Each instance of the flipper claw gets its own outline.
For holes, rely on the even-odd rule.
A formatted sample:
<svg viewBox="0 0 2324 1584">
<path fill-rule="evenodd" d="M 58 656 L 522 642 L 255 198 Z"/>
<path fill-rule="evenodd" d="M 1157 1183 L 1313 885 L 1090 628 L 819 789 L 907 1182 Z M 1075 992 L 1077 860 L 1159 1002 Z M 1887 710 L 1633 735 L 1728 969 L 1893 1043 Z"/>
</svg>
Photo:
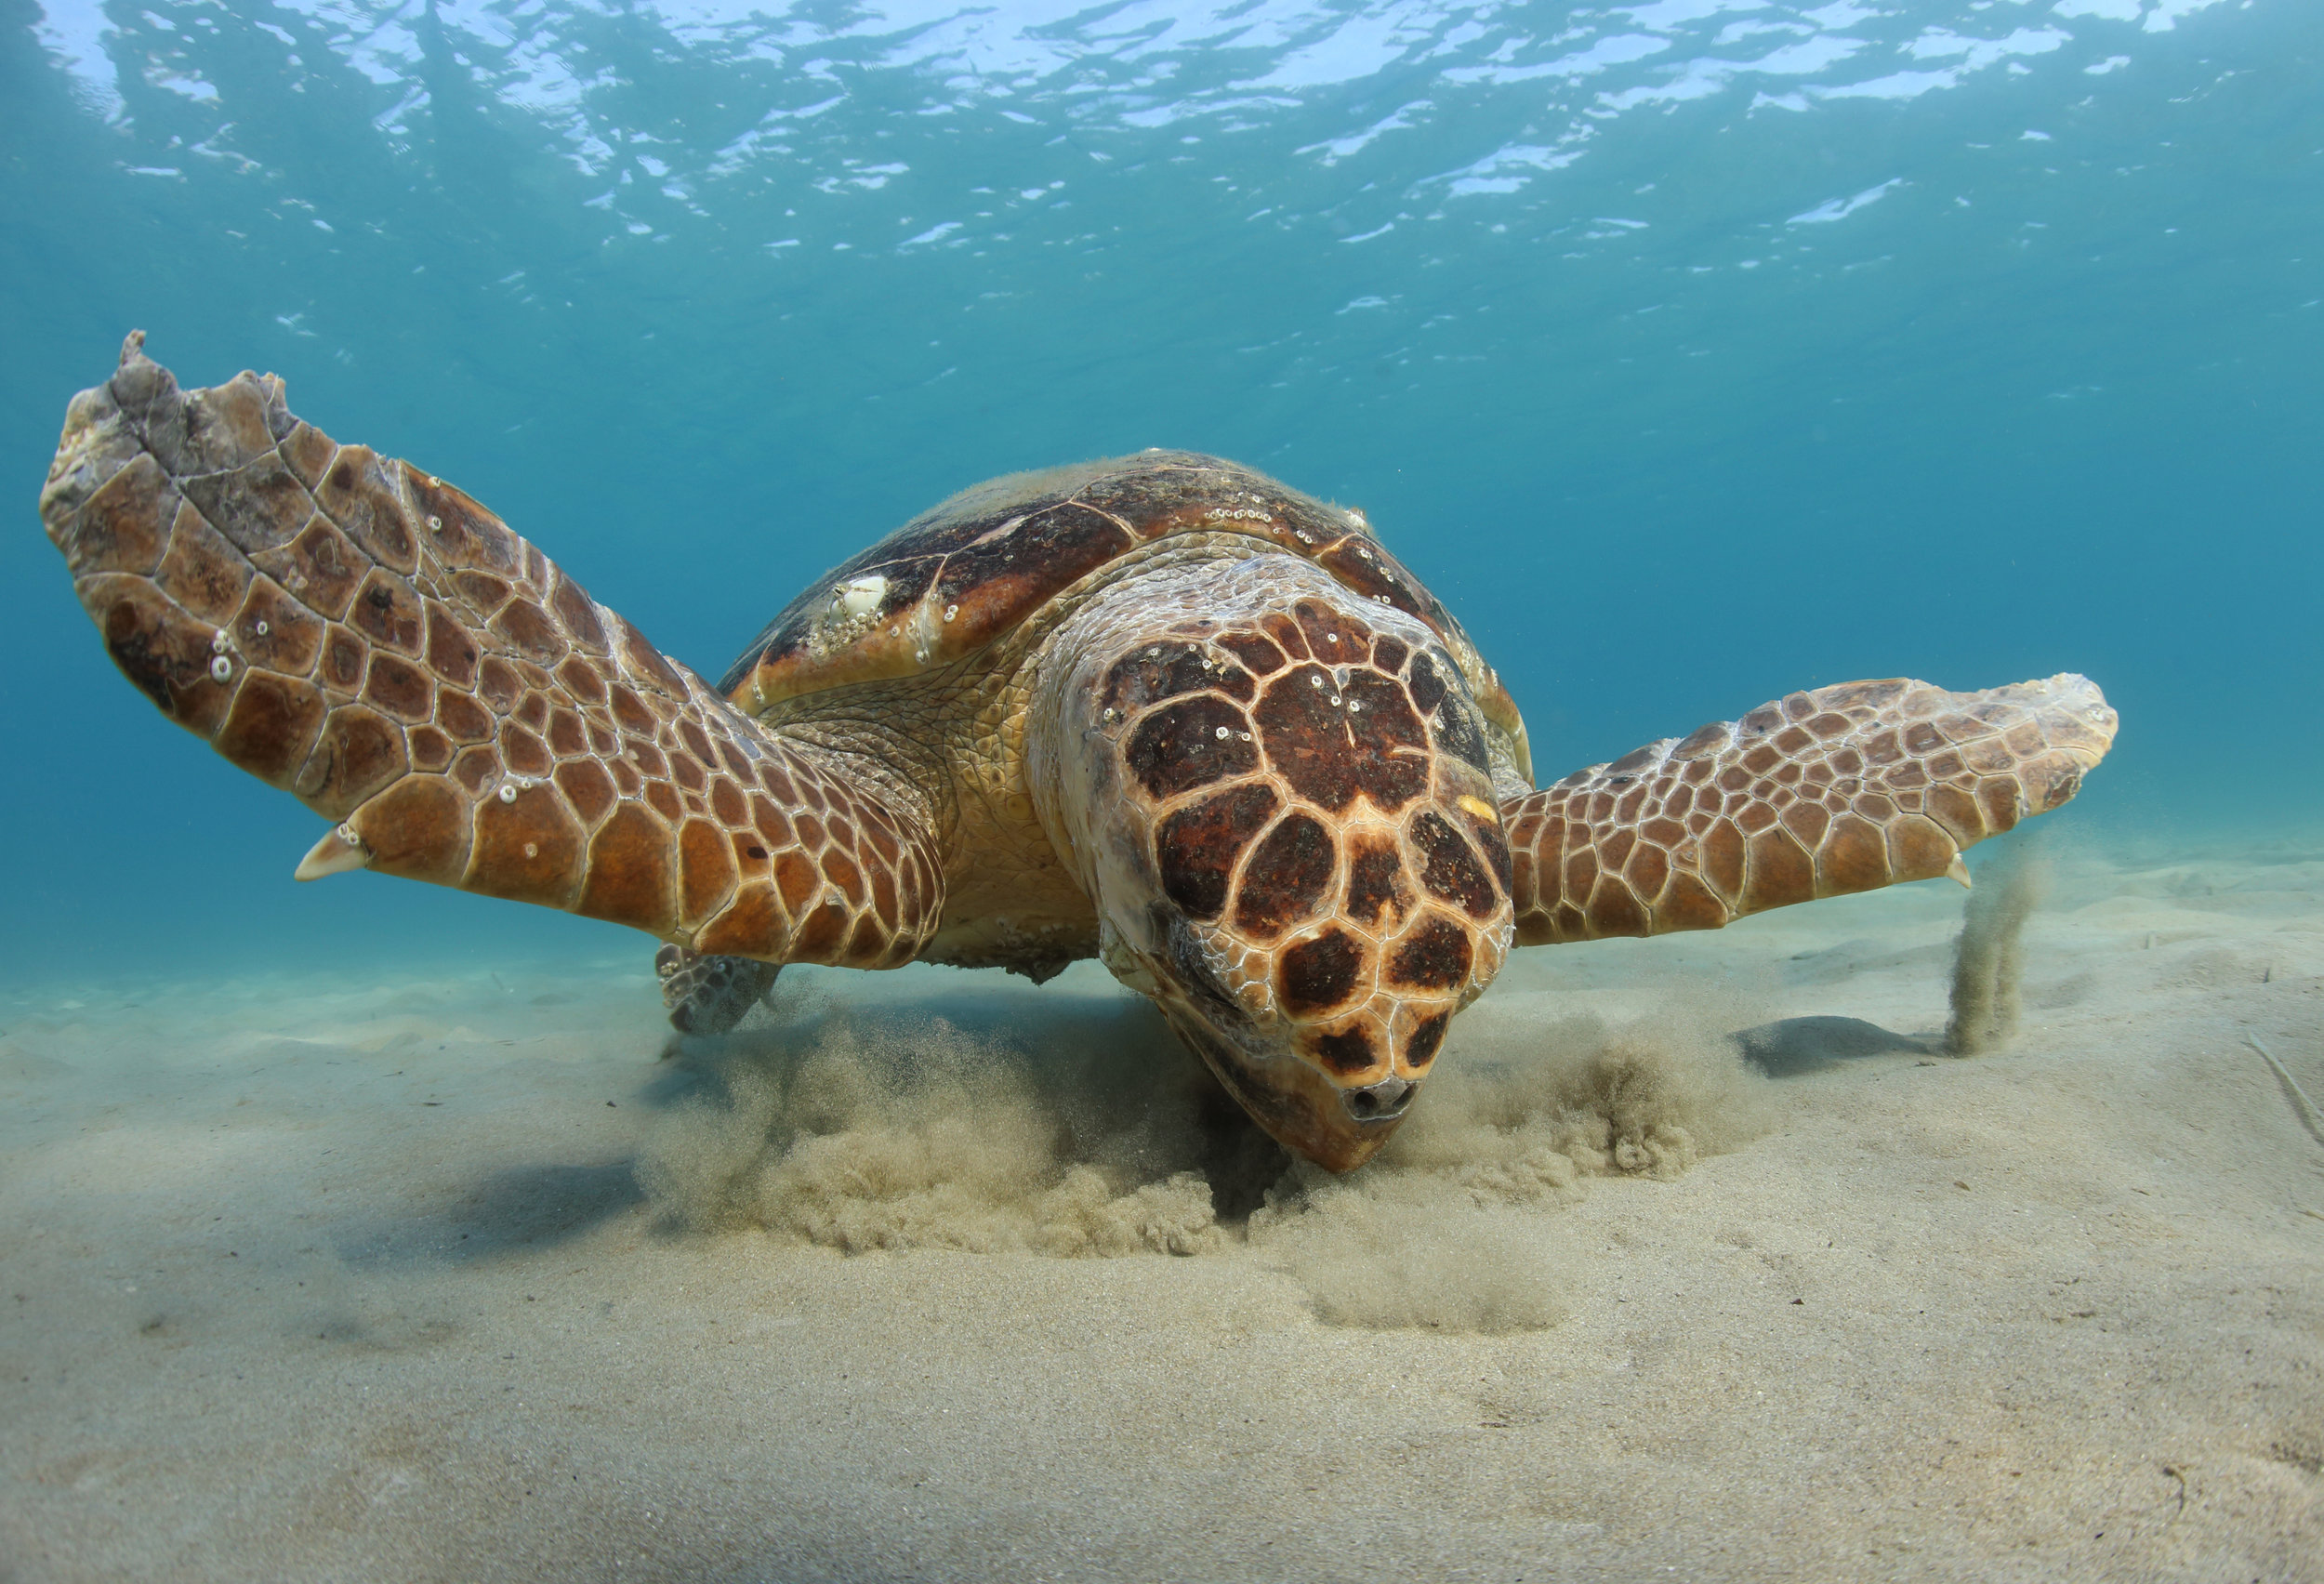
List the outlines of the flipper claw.
<svg viewBox="0 0 2324 1584">
<path fill-rule="evenodd" d="M 341 824 L 329 832 L 311 848 L 295 870 L 294 878 L 302 882 L 315 880 L 336 874 L 367 866 L 372 857 L 369 848 L 347 824 Z"/>
</svg>

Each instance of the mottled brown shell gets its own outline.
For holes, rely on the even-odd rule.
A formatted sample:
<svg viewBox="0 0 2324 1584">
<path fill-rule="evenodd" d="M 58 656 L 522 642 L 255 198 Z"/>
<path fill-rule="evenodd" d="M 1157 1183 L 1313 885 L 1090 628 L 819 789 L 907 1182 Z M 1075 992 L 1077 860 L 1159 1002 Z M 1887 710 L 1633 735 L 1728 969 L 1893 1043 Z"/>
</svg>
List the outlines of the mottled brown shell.
<svg viewBox="0 0 2324 1584">
<path fill-rule="evenodd" d="M 849 683 L 904 676 L 974 654 L 1014 628 L 1061 592 L 1116 559 L 1173 535 L 1237 532 L 1313 561 L 1351 590 L 1422 620 L 1438 634 L 1461 667 L 1486 718 L 1510 734 L 1522 770 L 1530 775 L 1522 720 L 1512 700 L 1454 618 L 1380 543 L 1360 513 L 1327 507 L 1253 470 L 1199 454 L 1155 450 L 1129 456 L 997 479 L 957 495 L 826 574 L 787 605 L 729 668 L 720 685 L 736 704 L 757 715 L 786 699 Z"/>
</svg>

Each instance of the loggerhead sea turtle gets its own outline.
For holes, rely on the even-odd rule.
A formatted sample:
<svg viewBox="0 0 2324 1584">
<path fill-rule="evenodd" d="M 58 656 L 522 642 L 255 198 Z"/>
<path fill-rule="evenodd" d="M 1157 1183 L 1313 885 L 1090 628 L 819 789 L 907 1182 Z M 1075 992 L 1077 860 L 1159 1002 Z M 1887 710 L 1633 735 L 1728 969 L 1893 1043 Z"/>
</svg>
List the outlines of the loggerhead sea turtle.
<svg viewBox="0 0 2324 1584">
<path fill-rule="evenodd" d="M 1154 1003 L 1233 1095 L 1280 1143 L 1336 1171 L 1369 1158 L 1406 1114 L 1456 1014 L 1490 983 L 1512 946 L 1706 928 L 1791 903 L 1963 871 L 1961 849 L 2067 800 L 2110 746 L 2117 716 L 2080 675 L 1960 694 L 1897 679 L 1803 691 L 1536 789 L 1520 713 L 1459 626 L 1383 547 L 1365 521 L 1224 460 L 1167 450 L 994 480 L 953 497 L 813 583 L 712 684 L 672 661 L 467 495 L 410 465 L 334 442 L 290 414 L 272 375 L 184 392 L 130 335 L 112 380 L 73 399 L 42 500 L 43 520 L 115 663 L 168 717 L 334 824 L 297 869 L 301 879 L 363 867 L 621 922 L 662 938 L 663 977 L 680 1028 L 731 1027 L 788 961 L 882 969 L 916 961 L 1010 968 L 1039 980 L 1089 955 Z"/>
</svg>

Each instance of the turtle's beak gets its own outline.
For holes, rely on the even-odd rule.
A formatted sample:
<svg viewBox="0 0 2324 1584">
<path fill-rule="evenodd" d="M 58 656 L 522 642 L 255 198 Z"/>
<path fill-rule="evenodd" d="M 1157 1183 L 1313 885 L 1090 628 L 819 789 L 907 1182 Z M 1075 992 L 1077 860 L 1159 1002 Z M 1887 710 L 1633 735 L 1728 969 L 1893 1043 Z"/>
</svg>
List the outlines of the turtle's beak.
<svg viewBox="0 0 2324 1584">
<path fill-rule="evenodd" d="M 1197 1053 L 1229 1093 L 1261 1128 L 1286 1148 L 1335 1172 L 1346 1172 L 1366 1163 L 1389 1141 L 1421 1087 L 1419 1080 L 1394 1076 L 1346 1089 L 1331 1083 L 1320 1071 L 1287 1052 L 1255 1057 L 1240 1041 L 1214 1031 L 1197 1015 L 1164 1002 L 1166 1014 L 1181 1038 Z"/>
</svg>

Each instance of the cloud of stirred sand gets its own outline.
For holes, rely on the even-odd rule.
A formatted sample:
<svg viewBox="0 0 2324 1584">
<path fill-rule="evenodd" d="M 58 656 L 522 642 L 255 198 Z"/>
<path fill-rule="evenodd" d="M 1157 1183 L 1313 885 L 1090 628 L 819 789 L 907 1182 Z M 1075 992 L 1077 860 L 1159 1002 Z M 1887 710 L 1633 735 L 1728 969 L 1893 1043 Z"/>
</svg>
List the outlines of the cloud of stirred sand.
<svg viewBox="0 0 2324 1584">
<path fill-rule="evenodd" d="M 747 1231 L 852 1251 L 922 1247 L 1066 1256 L 1208 1255 L 1242 1241 L 1295 1276 L 1329 1324 L 1493 1332 L 1538 1328 L 1558 1318 L 1557 1277 L 1542 1251 L 1538 1212 L 1576 1198 L 1589 1176 L 1631 1174 L 1668 1178 L 1764 1128 L 1763 1085 L 1716 1030 L 1733 1021 L 1683 1012 L 1617 1029 L 1591 1017 L 1545 1022 L 1479 1008 L 1390 1147 L 1367 1168 L 1340 1180 L 1290 1158 L 1245 1121 L 1148 1008 L 1122 997 L 1058 997 L 1016 1029 L 963 1028 L 925 1012 L 865 1011 L 808 991 L 781 994 L 773 1010 L 701 1056 L 718 1092 L 680 1103 L 640 1164 L 640 1178 L 667 1222 L 697 1232 Z"/>
</svg>

